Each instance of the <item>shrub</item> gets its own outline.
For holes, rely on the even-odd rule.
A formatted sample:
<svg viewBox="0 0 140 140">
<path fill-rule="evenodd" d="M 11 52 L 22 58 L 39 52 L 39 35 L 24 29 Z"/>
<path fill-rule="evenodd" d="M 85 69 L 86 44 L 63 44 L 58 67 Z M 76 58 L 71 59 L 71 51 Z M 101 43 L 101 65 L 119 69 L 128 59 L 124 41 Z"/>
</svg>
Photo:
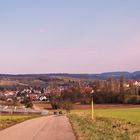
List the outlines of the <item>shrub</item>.
<svg viewBox="0 0 140 140">
<path fill-rule="evenodd" d="M 70 113 L 70 111 L 73 107 L 72 102 L 68 101 L 65 101 L 61 102 L 61 107 L 67 111 L 67 113 Z"/>
</svg>

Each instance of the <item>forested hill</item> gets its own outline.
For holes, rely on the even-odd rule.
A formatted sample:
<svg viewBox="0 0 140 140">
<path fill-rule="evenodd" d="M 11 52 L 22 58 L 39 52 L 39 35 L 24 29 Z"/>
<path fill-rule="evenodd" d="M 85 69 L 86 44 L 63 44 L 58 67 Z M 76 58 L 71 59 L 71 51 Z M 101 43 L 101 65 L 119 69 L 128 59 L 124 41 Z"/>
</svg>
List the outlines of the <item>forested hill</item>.
<svg viewBox="0 0 140 140">
<path fill-rule="evenodd" d="M 106 78 L 111 77 L 115 79 L 117 79 L 121 77 L 119 76 L 123 76 L 127 79 L 131 79 L 140 80 L 140 71 L 135 71 L 137 72 L 131 72 L 133 73 L 127 72 L 109 72 L 97 74 L 76 74 L 60 73 L 44 74 L 22 74 L 18 75 L 4 74 L 0 74 L 0 78 L 14 78 L 12 79 L 16 78 L 14 79 L 31 78 L 48 78 L 57 76 L 62 77 L 78 78 L 85 79 L 108 79 Z"/>
<path fill-rule="evenodd" d="M 67 77 L 78 78 L 82 78 L 86 79 L 84 78 L 89 79 L 106 79 L 110 77 L 115 78 L 113 79 L 118 79 L 121 77 L 119 76 L 124 76 L 126 80 L 127 79 L 131 79 L 140 80 L 140 71 L 137 71 L 132 73 L 128 72 L 109 72 L 97 74 L 69 74 L 63 73 L 65 74 L 58 74 L 60 73 L 56 74 L 49 74 L 52 76 L 62 76 Z"/>
</svg>

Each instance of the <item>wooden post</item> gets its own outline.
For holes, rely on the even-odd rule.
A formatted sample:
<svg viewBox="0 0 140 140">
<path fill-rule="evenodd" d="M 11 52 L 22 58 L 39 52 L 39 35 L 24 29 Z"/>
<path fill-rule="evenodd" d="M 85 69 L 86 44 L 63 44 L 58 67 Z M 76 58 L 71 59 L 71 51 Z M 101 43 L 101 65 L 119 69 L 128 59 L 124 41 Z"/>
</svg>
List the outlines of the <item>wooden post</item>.
<svg viewBox="0 0 140 140">
<path fill-rule="evenodd" d="M 92 104 L 91 102 L 92 106 L 92 121 L 94 118 L 94 108 L 93 97 L 92 98 Z"/>
</svg>

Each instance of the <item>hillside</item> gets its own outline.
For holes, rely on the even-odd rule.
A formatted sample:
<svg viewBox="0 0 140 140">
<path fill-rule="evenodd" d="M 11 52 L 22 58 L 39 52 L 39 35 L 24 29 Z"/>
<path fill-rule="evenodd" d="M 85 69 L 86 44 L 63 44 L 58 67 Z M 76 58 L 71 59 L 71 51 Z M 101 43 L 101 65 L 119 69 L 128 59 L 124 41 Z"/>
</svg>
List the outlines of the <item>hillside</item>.
<svg viewBox="0 0 140 140">
<path fill-rule="evenodd" d="M 121 72 L 109 72 L 97 74 L 76 74 L 60 73 L 44 74 L 28 74 L 16 75 L 4 74 L 0 74 L 0 79 L 4 79 L 21 80 L 21 79 L 30 80 L 43 79 L 49 81 L 50 79 L 54 79 L 69 78 L 74 79 L 72 78 L 89 79 L 108 79 L 106 78 L 111 77 L 115 79 L 121 78 L 119 77 L 123 75 L 126 78 L 124 79 L 129 79 L 140 80 L 140 71 L 132 72 L 133 73 L 122 71 L 123 72 L 119 71 Z"/>
</svg>

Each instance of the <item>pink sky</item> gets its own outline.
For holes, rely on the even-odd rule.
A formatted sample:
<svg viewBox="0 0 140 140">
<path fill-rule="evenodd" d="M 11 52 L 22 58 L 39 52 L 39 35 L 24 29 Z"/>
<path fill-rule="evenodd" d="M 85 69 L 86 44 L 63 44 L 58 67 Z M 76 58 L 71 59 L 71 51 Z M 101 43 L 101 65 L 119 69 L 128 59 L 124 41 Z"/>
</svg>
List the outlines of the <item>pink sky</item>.
<svg viewBox="0 0 140 140">
<path fill-rule="evenodd" d="M 7 52 L 8 57 L 12 58 L 10 59 L 9 59 L 0 52 L 0 55 L 3 56 L 1 60 L 0 58 L 0 63 L 5 62 L 3 67 L 1 67 L 1 71 L 5 71 L 5 67 L 7 69 L 6 73 L 15 73 L 15 67 L 16 69 L 16 73 L 51 73 L 55 72 L 82 73 L 98 73 L 108 71 L 126 71 L 124 70 L 130 71 L 139 70 L 139 66 L 140 54 L 139 56 L 140 48 L 140 40 L 136 39 L 132 39 L 125 43 L 124 43 L 117 47 L 110 47 L 105 48 L 95 47 L 67 47 L 69 48 L 63 47 L 55 48 L 49 47 L 44 49 L 36 48 L 35 47 L 34 52 L 27 50 L 19 49 L 17 55 L 11 53 L 11 51 Z M 17 68 L 17 63 L 19 64 Z M 21 55 L 21 51 L 23 52 Z"/>
<path fill-rule="evenodd" d="M 66 73 L 97 73 L 111 71 L 135 71 L 140 70 L 140 19 L 140 0 L 105 0 L 96 1 L 92 0 L 72 0 L 68 1 L 64 0 L 44 1 L 25 0 L 23 1 L 15 0 L 7 2 L 5 1 L 0 1 L 0 65 L 1 63 L 0 73 Z"/>
</svg>

